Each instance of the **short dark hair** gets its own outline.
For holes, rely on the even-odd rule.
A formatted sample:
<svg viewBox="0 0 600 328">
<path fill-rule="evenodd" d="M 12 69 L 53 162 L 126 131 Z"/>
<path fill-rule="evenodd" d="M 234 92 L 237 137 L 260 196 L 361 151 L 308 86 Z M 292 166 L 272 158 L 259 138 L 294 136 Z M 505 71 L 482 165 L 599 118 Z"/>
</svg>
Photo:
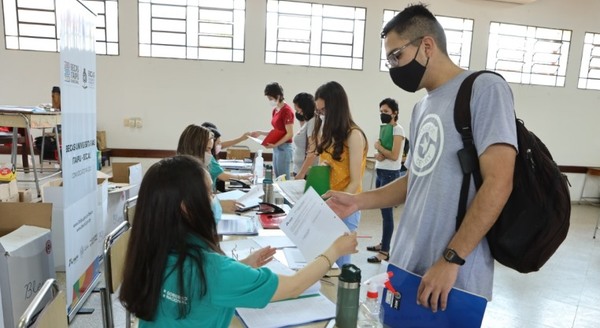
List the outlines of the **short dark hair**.
<svg viewBox="0 0 600 328">
<path fill-rule="evenodd" d="M 420 3 L 421 4 L 411 5 L 407 7 L 388 22 L 383 29 L 380 37 L 385 38 L 389 32 L 393 30 L 395 32 L 399 35 L 409 40 L 416 40 L 421 37 L 426 36 L 432 36 L 441 52 L 447 55 L 446 35 L 443 28 L 434 15 L 428 10 L 424 4 Z"/>
<path fill-rule="evenodd" d="M 214 123 L 210 122 L 204 122 L 200 125 L 206 128 L 212 128 L 217 129 L 217 127 Z"/>
<path fill-rule="evenodd" d="M 399 119 L 398 118 L 399 107 L 397 102 L 394 99 L 390 98 L 385 98 L 379 103 L 379 107 L 386 105 L 391 109 L 395 120 Z"/>
<path fill-rule="evenodd" d="M 390 98 L 385 98 L 379 103 L 379 107 L 386 105 L 393 111 L 391 112 L 397 113 L 399 112 L 399 108 L 398 104 L 394 99 Z"/>
<path fill-rule="evenodd" d="M 314 117 L 314 113 L 316 109 L 316 107 L 314 98 L 311 94 L 304 92 L 297 94 L 294 98 L 292 102 L 302 109 L 303 115 L 307 121 Z"/>
<path fill-rule="evenodd" d="M 281 97 L 281 101 L 284 98 L 283 89 L 280 84 L 276 82 L 272 82 L 272 83 L 267 84 L 264 91 L 264 95 L 276 98 L 279 96 Z"/>
</svg>

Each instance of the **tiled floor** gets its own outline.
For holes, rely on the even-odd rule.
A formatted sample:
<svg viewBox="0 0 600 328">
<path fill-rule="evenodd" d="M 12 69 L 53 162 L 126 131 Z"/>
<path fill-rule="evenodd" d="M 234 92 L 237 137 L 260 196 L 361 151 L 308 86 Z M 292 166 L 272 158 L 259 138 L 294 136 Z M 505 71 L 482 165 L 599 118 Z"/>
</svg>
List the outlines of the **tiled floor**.
<svg viewBox="0 0 600 328">
<path fill-rule="evenodd" d="M 497 264 L 494 285 L 494 300 L 488 304 L 482 327 L 565 328 L 569 327 L 584 328 L 600 327 L 600 239 L 592 239 L 593 231 L 600 213 L 600 208 L 586 205 L 574 205 L 572 210 L 571 229 L 565 242 L 540 272 L 523 275 Z M 363 277 L 369 277 L 377 272 L 379 265 L 366 263 L 366 258 L 374 254 L 365 250 L 366 246 L 377 243 L 380 232 L 380 219 L 379 210 L 364 211 L 359 230 L 359 235 L 369 235 L 374 237 L 359 240 L 359 253 L 353 256 L 353 262 L 363 270 Z M 70 327 L 102 327 L 101 313 L 98 294 L 93 294 L 84 306 L 97 309 L 92 315 L 77 315 Z M 124 314 L 122 310 L 115 306 L 115 321 L 118 327 L 124 327 Z M 396 223 L 402 207 L 395 209 Z"/>
</svg>

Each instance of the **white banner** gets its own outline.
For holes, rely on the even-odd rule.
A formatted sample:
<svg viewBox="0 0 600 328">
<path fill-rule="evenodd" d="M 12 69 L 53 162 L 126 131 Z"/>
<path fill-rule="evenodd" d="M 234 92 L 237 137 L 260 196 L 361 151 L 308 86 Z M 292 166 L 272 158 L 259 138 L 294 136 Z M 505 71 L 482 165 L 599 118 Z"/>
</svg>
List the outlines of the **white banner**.
<svg viewBox="0 0 600 328">
<path fill-rule="evenodd" d="M 99 257 L 102 244 L 96 218 L 96 176 L 97 158 L 96 135 L 96 64 L 95 41 L 95 14 L 77 0 L 62 0 L 57 2 L 57 12 L 59 16 L 62 125 L 62 164 L 64 187 L 64 221 L 67 310 L 71 318 L 73 311 L 79 307 L 100 273 Z"/>
</svg>

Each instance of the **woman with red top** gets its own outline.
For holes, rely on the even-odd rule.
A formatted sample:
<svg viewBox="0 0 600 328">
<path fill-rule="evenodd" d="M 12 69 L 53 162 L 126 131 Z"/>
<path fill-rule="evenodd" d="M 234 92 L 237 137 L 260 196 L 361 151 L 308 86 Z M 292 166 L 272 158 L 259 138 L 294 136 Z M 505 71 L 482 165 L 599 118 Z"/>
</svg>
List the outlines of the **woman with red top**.
<svg viewBox="0 0 600 328">
<path fill-rule="evenodd" d="M 264 145 L 266 148 L 273 149 L 273 167 L 275 176 L 285 175 L 286 179 L 290 180 L 290 169 L 293 153 L 292 144 L 294 117 L 294 110 L 288 104 L 284 102 L 283 89 L 276 81 L 266 86 L 264 93 L 273 109 L 271 123 L 274 128 L 270 131 L 254 131 L 249 134 L 253 137 L 257 137 L 260 135 L 265 135 L 267 141 Z"/>
</svg>

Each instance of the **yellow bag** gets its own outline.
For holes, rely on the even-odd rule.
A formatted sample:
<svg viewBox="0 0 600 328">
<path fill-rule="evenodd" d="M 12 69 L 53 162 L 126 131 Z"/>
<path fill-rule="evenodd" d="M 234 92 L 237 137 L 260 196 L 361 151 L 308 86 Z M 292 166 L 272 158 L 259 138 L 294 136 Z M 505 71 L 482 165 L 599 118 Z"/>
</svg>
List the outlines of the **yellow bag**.
<svg viewBox="0 0 600 328">
<path fill-rule="evenodd" d="M 0 181 L 7 182 L 9 182 L 16 179 L 16 173 L 14 168 L 12 164 L 10 163 L 0 163 Z"/>
</svg>

